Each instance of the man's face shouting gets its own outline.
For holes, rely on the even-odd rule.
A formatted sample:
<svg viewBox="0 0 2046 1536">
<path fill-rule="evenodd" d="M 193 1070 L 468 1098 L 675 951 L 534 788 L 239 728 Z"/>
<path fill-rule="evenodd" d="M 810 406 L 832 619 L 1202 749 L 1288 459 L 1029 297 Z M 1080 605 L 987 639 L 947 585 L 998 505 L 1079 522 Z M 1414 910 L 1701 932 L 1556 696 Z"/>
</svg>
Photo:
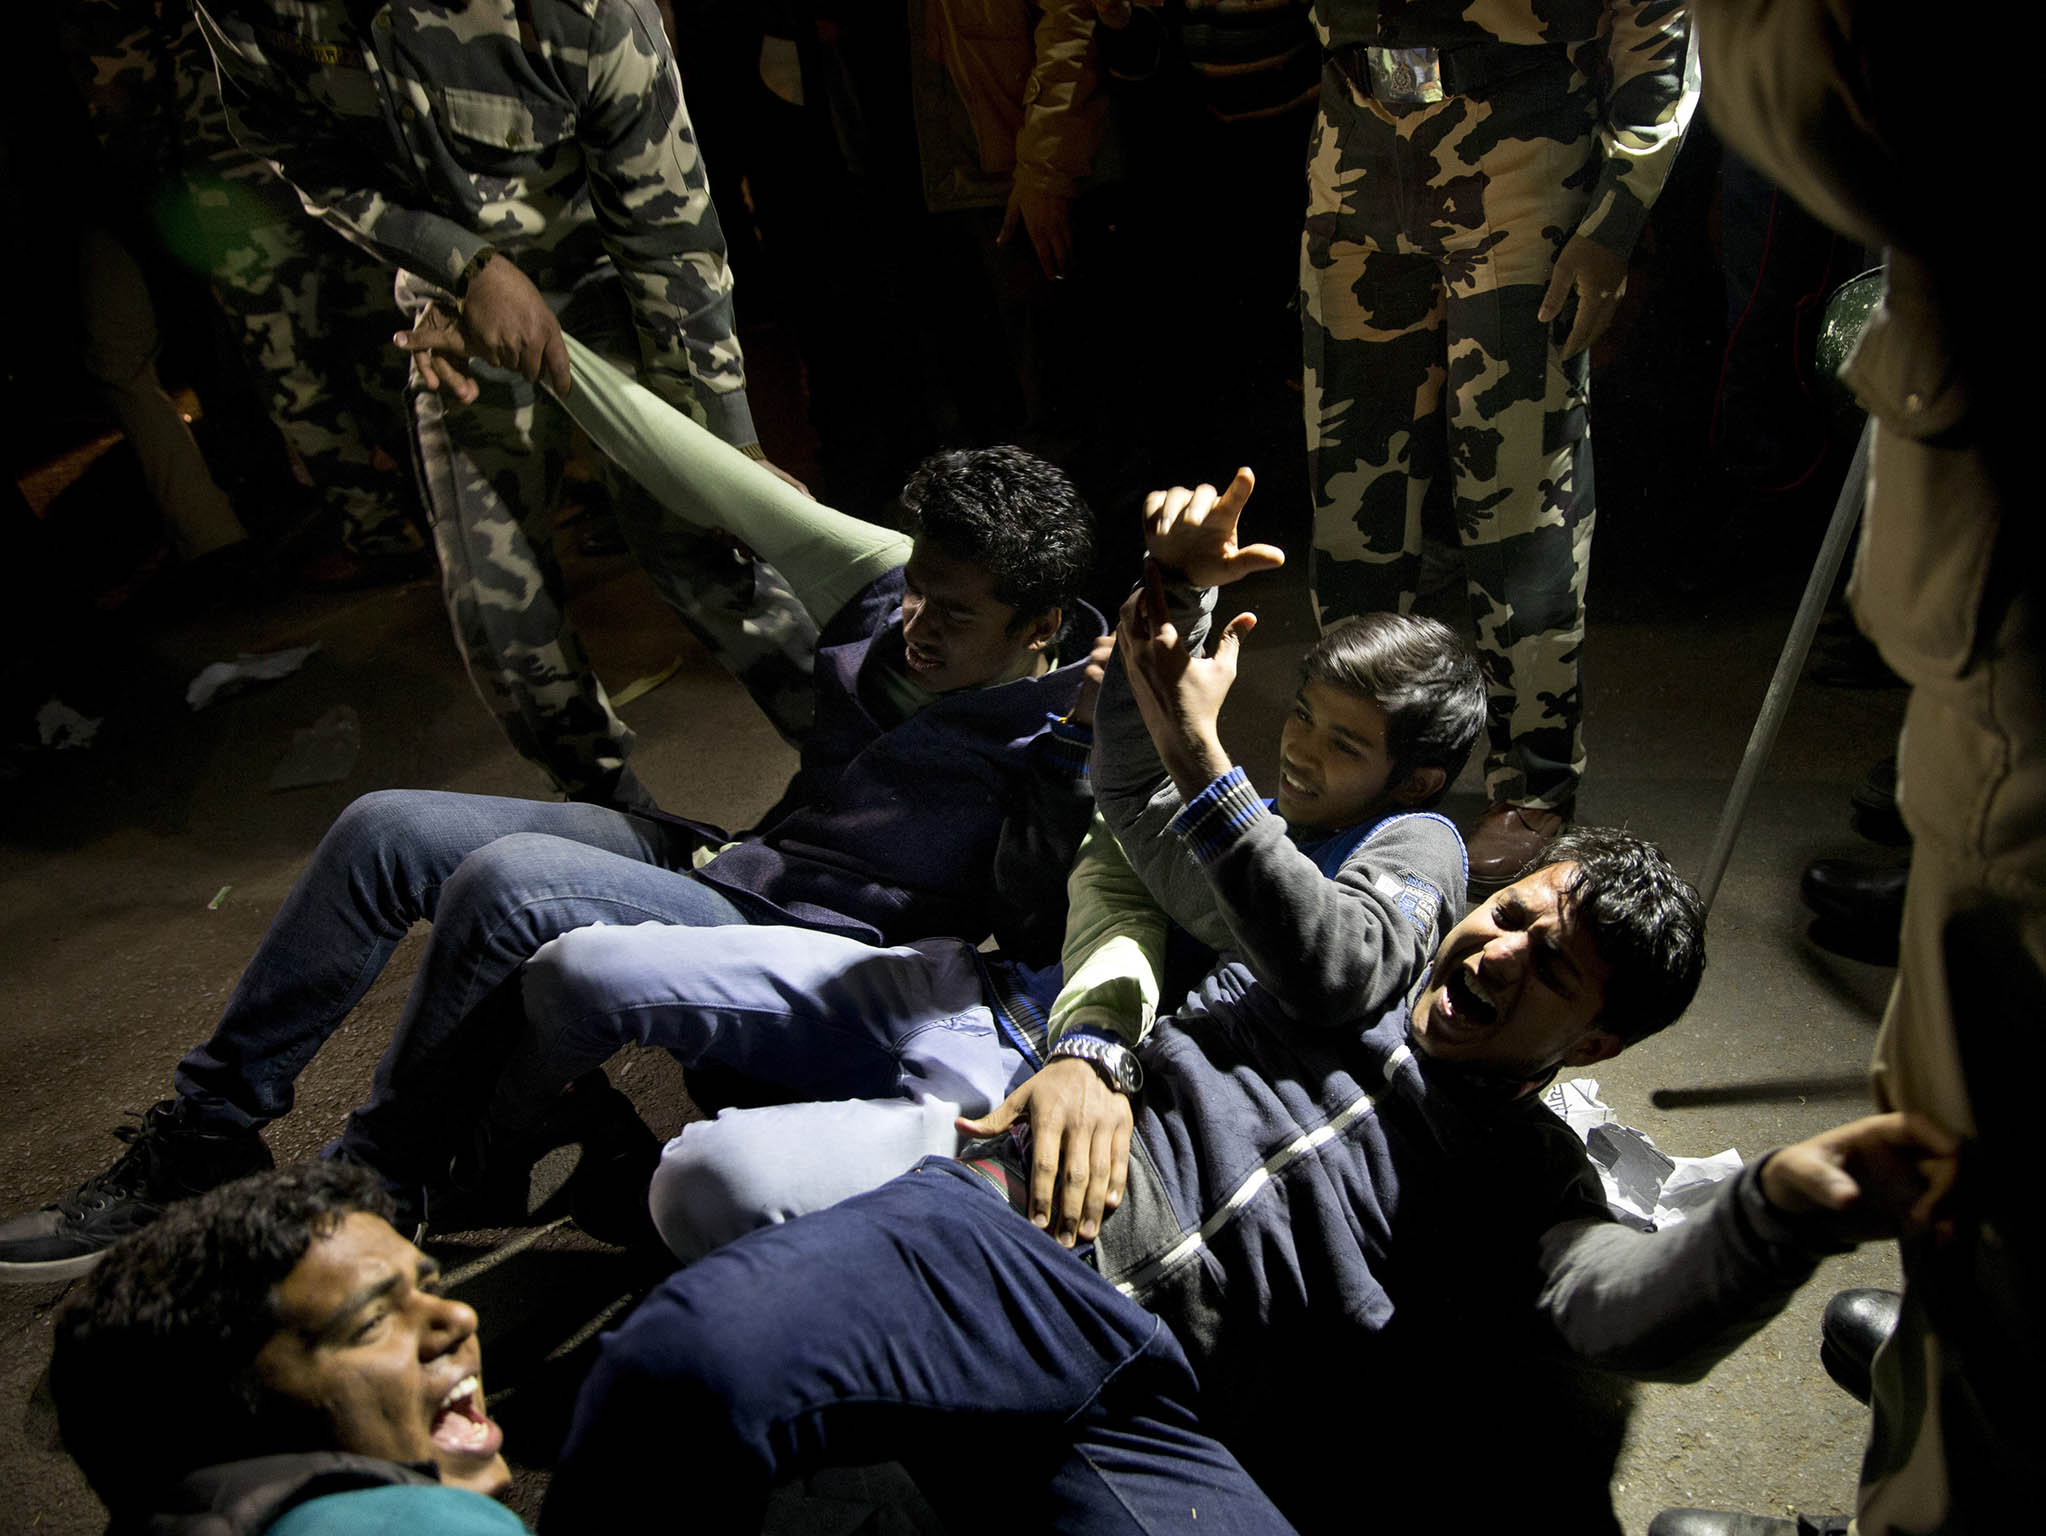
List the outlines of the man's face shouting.
<svg viewBox="0 0 2046 1536">
<path fill-rule="evenodd" d="M 271 1296 L 281 1327 L 256 1356 L 254 1371 L 261 1386 L 325 1419 L 333 1449 L 400 1462 L 432 1462 L 447 1483 L 491 1494 L 510 1481 L 501 1453 L 502 1431 L 484 1412 L 476 1313 L 465 1304 L 440 1295 L 436 1266 L 380 1218 L 353 1211 L 329 1234 L 317 1238 Z"/>
<path fill-rule="evenodd" d="M 1495 1077 L 1532 1081 L 1544 1078 L 1560 1065 L 1581 1066 L 1615 1055 L 1627 1042 L 1597 1025 L 1609 972 L 1566 892 L 1577 866 L 1567 863 L 1544 867 L 1489 898 L 1445 936 L 1414 1009 L 1411 1030 L 1417 1047 L 1436 1060 L 1469 1065 Z"/>
</svg>

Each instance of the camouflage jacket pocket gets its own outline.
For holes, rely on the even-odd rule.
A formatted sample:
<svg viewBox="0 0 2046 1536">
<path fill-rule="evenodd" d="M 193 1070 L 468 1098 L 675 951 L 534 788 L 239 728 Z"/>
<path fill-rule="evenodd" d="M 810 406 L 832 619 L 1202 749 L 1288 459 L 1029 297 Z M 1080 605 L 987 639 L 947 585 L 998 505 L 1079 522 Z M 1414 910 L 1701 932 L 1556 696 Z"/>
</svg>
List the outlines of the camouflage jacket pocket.
<svg viewBox="0 0 2046 1536">
<path fill-rule="evenodd" d="M 527 100 L 501 94 L 447 86 L 437 93 L 442 123 L 465 155 L 472 154 L 481 162 L 500 168 L 509 161 L 535 156 L 575 138 L 576 122 L 574 113 L 556 102 Z"/>
</svg>

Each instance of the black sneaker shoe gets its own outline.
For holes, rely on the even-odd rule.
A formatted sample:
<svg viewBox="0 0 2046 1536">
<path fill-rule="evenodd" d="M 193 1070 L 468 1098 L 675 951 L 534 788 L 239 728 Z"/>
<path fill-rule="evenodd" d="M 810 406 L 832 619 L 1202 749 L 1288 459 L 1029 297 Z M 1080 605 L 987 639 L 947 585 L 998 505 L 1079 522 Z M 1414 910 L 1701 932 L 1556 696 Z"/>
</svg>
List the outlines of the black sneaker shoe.
<svg viewBox="0 0 2046 1536">
<path fill-rule="evenodd" d="M 130 1146 L 111 1168 L 87 1181 L 55 1206 L 0 1224 L 0 1283 L 27 1284 L 69 1280 L 87 1273 L 113 1243 L 150 1223 L 170 1204 L 274 1165 L 267 1146 L 256 1131 L 221 1134 L 180 1129 L 173 1119 L 175 1100 L 165 1100 L 150 1108 L 138 1126 L 121 1126 L 113 1133 Z"/>
</svg>

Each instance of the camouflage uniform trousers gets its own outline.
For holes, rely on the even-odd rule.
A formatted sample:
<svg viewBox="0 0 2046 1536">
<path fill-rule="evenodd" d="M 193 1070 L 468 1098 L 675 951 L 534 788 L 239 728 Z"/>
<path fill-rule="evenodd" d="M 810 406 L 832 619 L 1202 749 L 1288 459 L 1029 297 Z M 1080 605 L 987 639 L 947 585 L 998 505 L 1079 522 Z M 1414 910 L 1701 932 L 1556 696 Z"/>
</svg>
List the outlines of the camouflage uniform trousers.
<svg viewBox="0 0 2046 1536">
<path fill-rule="evenodd" d="M 613 795 L 634 739 L 591 670 L 566 609 L 563 579 L 553 542 L 556 503 L 573 427 L 567 413 L 523 380 L 495 369 L 482 371 L 480 399 L 465 407 L 415 384 L 412 396 L 414 447 L 455 637 L 474 685 L 517 749 L 571 794 Z M 772 566 L 663 510 L 637 485 L 606 473 L 620 530 L 660 593 L 700 642 L 738 679 L 784 737 L 797 741 L 810 723 L 816 624 Z M 616 281 L 598 277 L 569 296 L 549 295 L 566 330 L 630 373 L 639 360 L 622 289 Z M 398 298 L 409 316 L 445 295 L 409 272 L 399 274 Z"/>
<path fill-rule="evenodd" d="M 1588 76 L 1560 62 L 1497 82 L 1484 100 L 1456 96 L 1431 105 L 1386 105 L 1358 94 L 1334 63 L 1327 64 L 1309 167 L 1309 206 L 1301 258 L 1305 409 L 1316 520 L 1311 581 L 1321 624 L 1366 611 L 1411 609 L 1420 583 L 1423 514 L 1449 510 L 1460 539 L 1477 646 L 1488 682 L 1487 792 L 1493 799 L 1555 808 L 1571 800 L 1583 768 L 1579 664 L 1594 506 L 1587 413 L 1588 359 L 1558 357 L 1570 313 L 1546 327 L 1536 317 L 1558 251 L 1577 225 L 1598 169 L 1597 95 Z"/>
<path fill-rule="evenodd" d="M 397 321 L 390 271 L 302 216 L 251 221 L 244 216 L 210 245 L 210 276 L 218 301 L 240 329 L 243 353 L 262 393 L 264 405 L 309 483 L 318 491 L 346 547 L 363 556 L 410 554 L 424 546 L 413 516 L 412 488 L 403 469 L 406 426 L 404 358 L 388 341 Z M 221 183 L 196 181 L 191 192 L 201 218 L 221 195 Z M 268 179 L 267 167 L 250 166 Z"/>
</svg>

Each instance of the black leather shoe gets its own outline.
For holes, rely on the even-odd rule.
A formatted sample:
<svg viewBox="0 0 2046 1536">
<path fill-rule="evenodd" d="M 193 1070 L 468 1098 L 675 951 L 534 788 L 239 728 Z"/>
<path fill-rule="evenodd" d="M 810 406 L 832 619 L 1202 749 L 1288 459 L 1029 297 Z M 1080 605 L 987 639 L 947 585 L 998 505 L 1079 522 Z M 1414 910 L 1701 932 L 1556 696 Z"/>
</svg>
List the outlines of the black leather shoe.
<svg viewBox="0 0 2046 1536">
<path fill-rule="evenodd" d="M 1881 866 L 1840 859 L 1819 859 L 1807 866 L 1800 881 L 1802 901 L 1820 918 L 1811 931 L 1813 939 L 1829 950 L 1873 963 L 1896 964 L 1909 865 Z"/>
<path fill-rule="evenodd" d="M 1849 1516 L 1797 1516 L 1793 1518 L 1776 1518 L 1735 1511 L 1696 1509 L 1669 1509 L 1657 1515 L 1648 1527 L 1648 1536 L 1844 1536 L 1849 1528 Z"/>
<path fill-rule="evenodd" d="M 1835 1294 L 1827 1303 L 1822 1318 L 1821 1364 L 1836 1383 L 1864 1404 L 1870 1403 L 1872 1357 L 1896 1330 L 1901 1302 L 1899 1293 L 1877 1288 L 1851 1288 Z"/>
<path fill-rule="evenodd" d="M 1913 839 L 1903 823 L 1896 800 L 1896 758 L 1894 754 L 1877 762 L 1850 794 L 1850 826 L 1857 835 L 1885 846 L 1908 847 Z"/>
<path fill-rule="evenodd" d="M 1909 865 L 1881 866 L 1843 859 L 1817 859 L 1807 866 L 1800 883 L 1803 901 L 1818 917 L 1894 932 L 1901 927 L 1905 890 L 1909 872 Z"/>
</svg>

